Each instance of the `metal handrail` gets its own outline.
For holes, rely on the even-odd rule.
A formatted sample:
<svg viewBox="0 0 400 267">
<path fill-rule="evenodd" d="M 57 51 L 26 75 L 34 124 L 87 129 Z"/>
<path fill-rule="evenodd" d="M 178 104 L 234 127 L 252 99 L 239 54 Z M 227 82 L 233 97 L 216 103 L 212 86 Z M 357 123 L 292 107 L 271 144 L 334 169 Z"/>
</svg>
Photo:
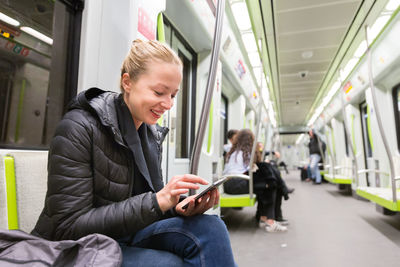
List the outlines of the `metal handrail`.
<svg viewBox="0 0 400 267">
<path fill-rule="evenodd" d="M 190 173 L 197 175 L 199 165 L 201 150 L 207 124 L 213 92 L 213 88 L 215 84 L 215 81 L 217 69 L 217 65 L 219 56 L 222 33 L 223 17 L 224 12 L 225 0 L 218 0 L 214 33 L 213 41 L 213 45 L 211 55 L 211 61 L 204 100 L 204 102 L 201 113 L 198 130 L 195 138 L 193 150 L 190 161 Z M 194 194 L 192 189 L 189 194 Z"/>
<path fill-rule="evenodd" d="M 389 176 L 390 174 L 386 172 L 381 171 L 377 169 L 361 169 L 363 170 L 358 170 L 358 172 L 356 173 L 360 174 L 364 173 L 368 173 L 372 172 L 382 174 Z"/>
<path fill-rule="evenodd" d="M 377 103 L 376 94 L 375 90 L 376 91 L 373 80 L 372 68 L 372 64 L 371 59 L 372 61 L 371 49 L 368 42 L 368 27 L 366 24 L 365 29 L 365 35 L 367 47 L 368 63 L 368 68 L 369 80 L 372 96 L 373 104 L 378 124 L 379 131 L 384 145 L 385 150 L 389 160 L 392 188 L 393 202 L 397 203 L 396 181 L 394 178 L 395 176 L 393 159 L 391 153 L 387 138 L 386 137 L 383 127 L 380 113 L 379 106 Z"/>
<path fill-rule="evenodd" d="M 221 180 L 223 178 L 239 178 L 243 179 L 250 180 L 250 176 L 242 174 L 229 174 L 221 176 Z"/>
<path fill-rule="evenodd" d="M 334 167 L 335 170 L 340 169 L 354 169 L 352 167 L 343 165 L 339 165 Z"/>
</svg>

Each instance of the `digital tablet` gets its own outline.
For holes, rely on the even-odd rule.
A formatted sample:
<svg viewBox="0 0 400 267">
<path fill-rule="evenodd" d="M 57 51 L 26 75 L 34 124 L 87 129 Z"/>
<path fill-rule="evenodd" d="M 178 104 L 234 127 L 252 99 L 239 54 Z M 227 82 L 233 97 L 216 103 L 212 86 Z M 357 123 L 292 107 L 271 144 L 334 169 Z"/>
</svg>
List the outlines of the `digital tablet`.
<svg viewBox="0 0 400 267">
<path fill-rule="evenodd" d="M 230 177 L 224 177 L 214 182 L 200 193 L 196 196 L 194 200 L 196 201 L 200 198 L 206 194 L 224 183 L 229 180 Z M 186 209 L 189 205 L 189 202 L 183 206 L 182 209 Z"/>
</svg>

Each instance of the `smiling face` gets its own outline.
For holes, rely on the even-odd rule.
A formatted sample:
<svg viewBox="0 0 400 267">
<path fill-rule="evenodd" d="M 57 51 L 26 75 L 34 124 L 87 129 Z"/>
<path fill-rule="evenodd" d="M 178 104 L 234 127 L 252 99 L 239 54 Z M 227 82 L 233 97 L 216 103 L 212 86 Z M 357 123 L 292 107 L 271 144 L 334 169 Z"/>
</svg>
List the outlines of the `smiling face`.
<svg viewBox="0 0 400 267">
<path fill-rule="evenodd" d="M 178 92 L 182 77 L 182 68 L 179 64 L 156 61 L 152 61 L 148 63 L 146 72 L 140 75 L 137 81 L 134 82 L 131 78 L 128 73 L 124 73 L 122 77 L 122 85 L 124 89 L 124 100 L 128 107 L 132 115 L 137 130 L 143 122 L 150 125 L 155 124 L 165 111 L 169 110 L 173 106 L 175 97 Z"/>
</svg>

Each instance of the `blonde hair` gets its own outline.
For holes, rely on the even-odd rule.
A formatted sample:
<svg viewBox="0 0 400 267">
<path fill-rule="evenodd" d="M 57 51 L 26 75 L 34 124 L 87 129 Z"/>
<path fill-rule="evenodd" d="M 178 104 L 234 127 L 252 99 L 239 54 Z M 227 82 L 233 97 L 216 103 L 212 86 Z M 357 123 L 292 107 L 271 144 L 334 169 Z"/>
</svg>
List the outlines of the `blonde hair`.
<svg viewBox="0 0 400 267">
<path fill-rule="evenodd" d="M 124 60 L 121 70 L 120 86 L 122 93 L 124 93 L 124 89 L 122 85 L 122 77 L 124 73 L 128 73 L 131 79 L 135 82 L 138 80 L 141 75 L 147 72 L 149 62 L 154 61 L 159 61 L 167 63 L 173 63 L 182 66 L 182 61 L 174 51 L 167 45 L 160 42 L 151 40 L 147 41 L 137 39 L 132 42 L 132 45 L 128 54 Z"/>
</svg>

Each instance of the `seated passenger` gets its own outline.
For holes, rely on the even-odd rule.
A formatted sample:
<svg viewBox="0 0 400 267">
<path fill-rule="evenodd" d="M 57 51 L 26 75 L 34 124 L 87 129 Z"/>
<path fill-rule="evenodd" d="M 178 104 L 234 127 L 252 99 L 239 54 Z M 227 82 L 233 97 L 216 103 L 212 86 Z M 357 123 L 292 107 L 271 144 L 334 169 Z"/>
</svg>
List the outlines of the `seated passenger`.
<svg viewBox="0 0 400 267">
<path fill-rule="evenodd" d="M 224 156 L 229 152 L 232 147 L 233 144 L 236 136 L 238 132 L 238 130 L 234 129 L 232 129 L 228 131 L 227 134 L 228 143 L 223 145 L 224 152 Z"/>
<path fill-rule="evenodd" d="M 194 202 L 194 195 L 182 200 L 182 195 L 193 189 L 198 189 L 200 184 L 207 185 L 207 181 L 197 176 L 188 174 L 172 177 L 167 184 L 163 185 L 161 169 L 162 143 L 169 129 L 157 126 L 157 120 L 172 107 L 182 79 L 182 63 L 178 56 L 167 46 L 158 42 L 135 40 L 132 45 L 129 53 L 123 63 L 120 80 L 121 94 L 93 88 L 79 94 L 72 102 L 68 111 L 58 125 L 49 150 L 48 175 L 48 189 L 43 210 L 34 229 L 33 234 L 51 240 L 74 240 L 92 233 L 99 233 L 113 238 L 119 242 L 123 255 L 123 265 L 130 265 L 142 260 L 141 266 L 151 266 L 158 262 L 165 266 L 235 266 L 228 233 L 223 221 L 216 216 L 202 214 L 219 202 L 219 192 L 215 190 L 205 196 L 198 202 Z M 190 203 L 187 209 L 181 209 L 186 203 Z"/>
<path fill-rule="evenodd" d="M 244 174 L 248 175 L 249 171 L 249 167 L 252 148 L 254 140 L 254 136 L 251 130 L 247 129 L 243 129 L 238 132 L 236 136 L 235 141 L 230 150 L 226 155 L 225 160 L 225 164 L 223 172 L 223 175 L 230 174 Z M 249 185 L 247 180 L 238 178 L 234 178 L 224 183 L 224 192 L 230 194 L 247 194 L 249 190 Z"/>
<path fill-rule="evenodd" d="M 257 197 L 257 217 L 259 217 L 260 221 L 259 225 L 269 232 L 279 232 L 286 231 L 287 228 L 274 221 L 275 215 L 275 204 L 277 188 L 277 181 L 268 163 L 263 163 L 268 166 L 260 166 L 262 167 L 254 173 L 254 191 Z M 251 154 L 254 138 L 253 133 L 248 129 L 241 129 L 236 136 L 235 142 L 231 149 L 226 156 L 226 162 L 223 174 L 248 174 Z M 224 192 L 230 194 L 249 194 L 249 184 L 248 180 L 238 178 L 234 178 L 224 183 Z M 256 152 L 256 164 L 262 164 L 261 159 L 261 153 L 259 147 Z M 263 167 L 267 169 L 263 173 Z"/>
</svg>

